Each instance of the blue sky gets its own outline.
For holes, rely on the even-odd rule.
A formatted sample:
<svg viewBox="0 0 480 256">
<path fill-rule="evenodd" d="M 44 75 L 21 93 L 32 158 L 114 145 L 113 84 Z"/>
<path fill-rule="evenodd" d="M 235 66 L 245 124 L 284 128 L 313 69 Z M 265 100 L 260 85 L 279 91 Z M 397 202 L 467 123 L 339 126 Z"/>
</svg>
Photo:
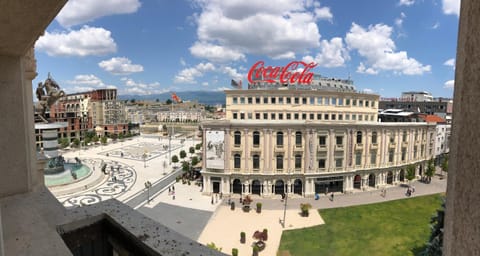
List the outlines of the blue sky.
<svg viewBox="0 0 480 256">
<path fill-rule="evenodd" d="M 358 90 L 377 93 L 384 97 L 399 97 L 402 91 L 413 90 L 427 90 L 435 96 L 448 97 L 453 96 L 454 65 L 455 61 L 460 0 L 370 0 L 366 1 L 328 0 L 280 0 L 268 1 L 246 0 L 147 0 L 70 0 L 36 43 L 36 52 L 38 76 L 33 85 L 44 80 L 49 72 L 65 91 L 69 93 L 101 88 L 117 88 L 120 94 L 153 94 L 170 91 L 215 90 L 230 89 L 230 79 L 240 80 L 246 85 L 248 69 L 259 60 L 263 60 L 267 66 L 284 66 L 294 60 L 314 61 L 319 64 L 313 71 L 327 77 L 346 78 L 350 76 Z"/>
</svg>

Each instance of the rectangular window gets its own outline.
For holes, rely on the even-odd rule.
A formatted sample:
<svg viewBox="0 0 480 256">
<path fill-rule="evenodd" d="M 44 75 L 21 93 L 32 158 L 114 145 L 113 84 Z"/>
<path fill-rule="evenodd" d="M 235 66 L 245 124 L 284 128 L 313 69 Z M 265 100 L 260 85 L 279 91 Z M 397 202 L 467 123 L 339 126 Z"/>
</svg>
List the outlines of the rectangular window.
<svg viewBox="0 0 480 256">
<path fill-rule="evenodd" d="M 390 150 L 389 153 L 389 163 L 393 163 L 394 157 L 394 150 Z"/>
<path fill-rule="evenodd" d="M 350 104 L 350 99 L 346 99 L 346 105 L 349 106 Z"/>
<path fill-rule="evenodd" d="M 278 119 L 281 120 L 283 120 L 283 113 L 279 113 L 278 115 Z"/>
<path fill-rule="evenodd" d="M 283 104 L 283 97 L 278 97 L 278 104 Z"/>
<path fill-rule="evenodd" d="M 233 104 L 238 104 L 238 98 L 237 97 L 233 97 Z"/>
<path fill-rule="evenodd" d="M 317 103 L 318 105 L 322 105 L 323 104 L 322 100 L 323 102 L 323 98 L 322 97 L 318 97 L 317 99 Z"/>
<path fill-rule="evenodd" d="M 332 114 L 331 116 L 331 120 L 336 120 L 336 114 Z"/>
<path fill-rule="evenodd" d="M 336 145 L 341 146 L 343 145 L 343 136 L 336 136 Z"/>
<path fill-rule="evenodd" d="M 326 146 L 326 136 L 320 136 L 318 137 L 319 141 L 319 146 L 322 147 Z"/>
<path fill-rule="evenodd" d="M 371 165 L 375 165 L 376 163 L 376 156 L 377 152 L 376 151 L 372 151 L 370 157 L 370 161 L 371 159 L 370 163 Z"/>
<path fill-rule="evenodd" d="M 329 97 L 325 97 L 324 101 L 324 105 L 329 105 L 330 103 L 330 98 Z"/>
<path fill-rule="evenodd" d="M 329 114 L 324 114 L 324 120 L 329 120 Z"/>
<path fill-rule="evenodd" d="M 352 99 L 352 105 L 355 106 L 357 105 L 357 100 L 356 99 Z"/>
<path fill-rule="evenodd" d="M 354 114 L 352 114 L 352 120 L 356 120 L 356 115 Z"/>
<path fill-rule="evenodd" d="M 286 119 L 289 120 L 291 119 L 291 114 L 289 113 L 286 114 Z"/>
<path fill-rule="evenodd" d="M 365 104 L 366 107 L 369 107 L 369 101 L 366 101 Z"/>
<path fill-rule="evenodd" d="M 324 169 L 325 167 L 325 159 L 319 159 L 318 162 L 318 168 L 320 169 Z"/>
<path fill-rule="evenodd" d="M 343 106 L 343 98 L 339 98 L 338 100 L 338 104 L 339 106 Z"/>
<path fill-rule="evenodd" d="M 336 164 L 336 168 L 341 168 L 343 165 L 343 158 L 338 158 L 336 159 L 335 160 Z"/>
<path fill-rule="evenodd" d="M 312 113 L 310 113 L 309 118 L 310 116 L 310 120 L 314 120 L 314 114 Z"/>
<path fill-rule="evenodd" d="M 302 167 L 302 156 L 300 155 L 295 155 L 295 168 L 298 169 Z"/>
<path fill-rule="evenodd" d="M 405 161 L 406 159 L 406 148 L 402 148 L 401 159 L 401 161 Z"/>
<path fill-rule="evenodd" d="M 268 113 L 263 113 L 263 118 L 264 120 L 268 120 Z"/>
<path fill-rule="evenodd" d="M 289 104 L 291 104 L 291 98 L 289 97 L 286 98 L 286 103 Z"/>
<path fill-rule="evenodd" d="M 311 105 L 315 105 L 315 98 L 313 97 L 309 97 L 309 104 Z"/>
<path fill-rule="evenodd" d="M 294 114 L 294 119 L 297 120 L 299 119 L 299 114 L 297 113 Z"/>
<path fill-rule="evenodd" d="M 322 120 L 322 115 L 323 114 L 319 113 L 317 115 L 317 120 Z"/>
<path fill-rule="evenodd" d="M 363 100 L 359 100 L 359 106 L 362 107 L 363 107 Z"/>
<path fill-rule="evenodd" d="M 350 120 L 350 114 L 346 114 L 345 116 L 345 120 Z"/>
<path fill-rule="evenodd" d="M 362 155 L 361 150 L 360 152 L 356 152 L 355 157 L 355 163 L 357 166 L 361 165 L 361 157 Z"/>
<path fill-rule="evenodd" d="M 263 97 L 263 102 L 264 104 L 268 104 L 268 97 Z"/>
<path fill-rule="evenodd" d="M 271 120 L 275 120 L 276 114 L 275 113 L 271 113 Z"/>
<path fill-rule="evenodd" d="M 302 104 L 306 105 L 307 103 L 307 99 L 308 98 L 304 97 L 302 99 Z"/>
<path fill-rule="evenodd" d="M 337 99 L 334 97 L 332 97 L 331 100 L 331 105 L 332 105 L 336 106 L 337 102 Z"/>
<path fill-rule="evenodd" d="M 233 119 L 237 119 L 238 118 L 238 114 L 237 113 L 233 113 Z"/>
<path fill-rule="evenodd" d="M 261 102 L 260 97 L 256 97 L 255 99 L 255 103 L 258 104 L 262 103 Z"/>
<path fill-rule="evenodd" d="M 358 115 L 359 121 L 362 121 L 363 119 L 363 115 Z"/>
<path fill-rule="evenodd" d="M 255 113 L 255 117 L 257 120 L 260 119 L 260 113 Z"/>
<path fill-rule="evenodd" d="M 372 108 L 375 107 L 375 101 L 372 101 L 371 106 Z"/>
<path fill-rule="evenodd" d="M 252 117 L 252 113 L 247 113 L 248 119 L 250 119 L 251 121 Z"/>
<path fill-rule="evenodd" d="M 307 115 L 305 114 L 307 113 L 302 113 L 302 120 L 306 120 Z"/>
<path fill-rule="evenodd" d="M 343 114 L 339 114 L 338 116 L 338 120 L 341 120 L 339 121 L 343 120 Z"/>
<path fill-rule="evenodd" d="M 245 114 L 244 113 L 240 113 L 240 119 L 244 120 L 245 118 Z"/>
<path fill-rule="evenodd" d="M 240 99 L 240 104 L 245 104 L 245 99 L 246 98 L 242 97 Z"/>
<path fill-rule="evenodd" d="M 296 97 L 294 99 L 294 104 L 299 104 L 299 99 L 300 98 Z"/>
<path fill-rule="evenodd" d="M 253 104 L 253 100 L 252 97 L 248 97 L 247 100 L 248 104 Z"/>
<path fill-rule="evenodd" d="M 271 97 L 271 104 L 276 104 L 276 98 L 275 97 Z"/>
</svg>

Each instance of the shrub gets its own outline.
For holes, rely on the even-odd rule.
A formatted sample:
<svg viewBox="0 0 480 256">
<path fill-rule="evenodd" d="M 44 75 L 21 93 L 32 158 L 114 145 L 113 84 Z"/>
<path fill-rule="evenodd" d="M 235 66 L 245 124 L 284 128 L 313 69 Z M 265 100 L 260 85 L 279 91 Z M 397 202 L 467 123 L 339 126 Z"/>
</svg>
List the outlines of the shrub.
<svg viewBox="0 0 480 256">
<path fill-rule="evenodd" d="M 232 256 L 238 256 L 238 249 L 237 248 L 233 248 L 232 251 Z"/>
<path fill-rule="evenodd" d="M 257 213 L 261 213 L 262 205 L 262 203 L 258 202 L 256 205 L 257 208 L 256 209 Z"/>
<path fill-rule="evenodd" d="M 307 217 L 309 216 L 309 209 L 313 208 L 312 207 L 311 204 L 307 203 L 301 203 L 300 206 L 301 211 L 302 215 L 302 216 Z"/>
<path fill-rule="evenodd" d="M 246 235 L 245 232 L 242 231 L 240 234 L 241 238 L 240 241 L 243 245 L 244 244 L 246 239 Z"/>
</svg>

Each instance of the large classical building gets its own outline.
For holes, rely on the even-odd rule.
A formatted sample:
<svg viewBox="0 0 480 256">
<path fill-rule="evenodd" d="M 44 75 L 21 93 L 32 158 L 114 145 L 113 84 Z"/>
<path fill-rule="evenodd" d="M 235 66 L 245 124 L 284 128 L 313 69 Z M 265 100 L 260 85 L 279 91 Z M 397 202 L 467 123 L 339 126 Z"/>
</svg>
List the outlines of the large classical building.
<svg viewBox="0 0 480 256">
<path fill-rule="evenodd" d="M 276 194 L 291 193 L 303 196 L 312 196 L 316 193 L 331 192 L 353 192 L 357 190 L 376 189 L 395 185 L 407 181 L 407 166 L 414 165 L 416 177 L 420 177 L 425 169 L 426 161 L 434 155 L 435 124 L 425 123 L 378 123 L 378 111 L 379 95 L 356 92 L 352 82 L 348 80 L 328 79 L 313 79 L 312 86 L 279 85 L 266 87 L 255 86 L 248 90 L 226 90 L 226 120 L 203 121 L 203 179 L 205 193 L 242 194 L 257 194 L 261 196 L 271 196 Z"/>
</svg>

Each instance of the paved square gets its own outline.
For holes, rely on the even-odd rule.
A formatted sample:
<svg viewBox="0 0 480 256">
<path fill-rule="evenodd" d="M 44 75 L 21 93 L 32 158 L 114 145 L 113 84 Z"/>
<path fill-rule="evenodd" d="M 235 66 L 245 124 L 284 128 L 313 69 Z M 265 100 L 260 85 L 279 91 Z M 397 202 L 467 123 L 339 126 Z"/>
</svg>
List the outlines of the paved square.
<svg viewBox="0 0 480 256">
<path fill-rule="evenodd" d="M 101 152 L 98 154 L 102 155 L 121 158 L 142 161 L 146 160 L 146 161 L 168 154 L 168 149 L 169 143 L 153 142 L 140 142 L 140 143 L 124 146 L 110 150 Z M 172 142 L 171 147 L 173 151 L 182 147 L 182 145 L 177 143 Z M 146 159 L 142 158 L 145 153 L 147 155 Z"/>
</svg>

